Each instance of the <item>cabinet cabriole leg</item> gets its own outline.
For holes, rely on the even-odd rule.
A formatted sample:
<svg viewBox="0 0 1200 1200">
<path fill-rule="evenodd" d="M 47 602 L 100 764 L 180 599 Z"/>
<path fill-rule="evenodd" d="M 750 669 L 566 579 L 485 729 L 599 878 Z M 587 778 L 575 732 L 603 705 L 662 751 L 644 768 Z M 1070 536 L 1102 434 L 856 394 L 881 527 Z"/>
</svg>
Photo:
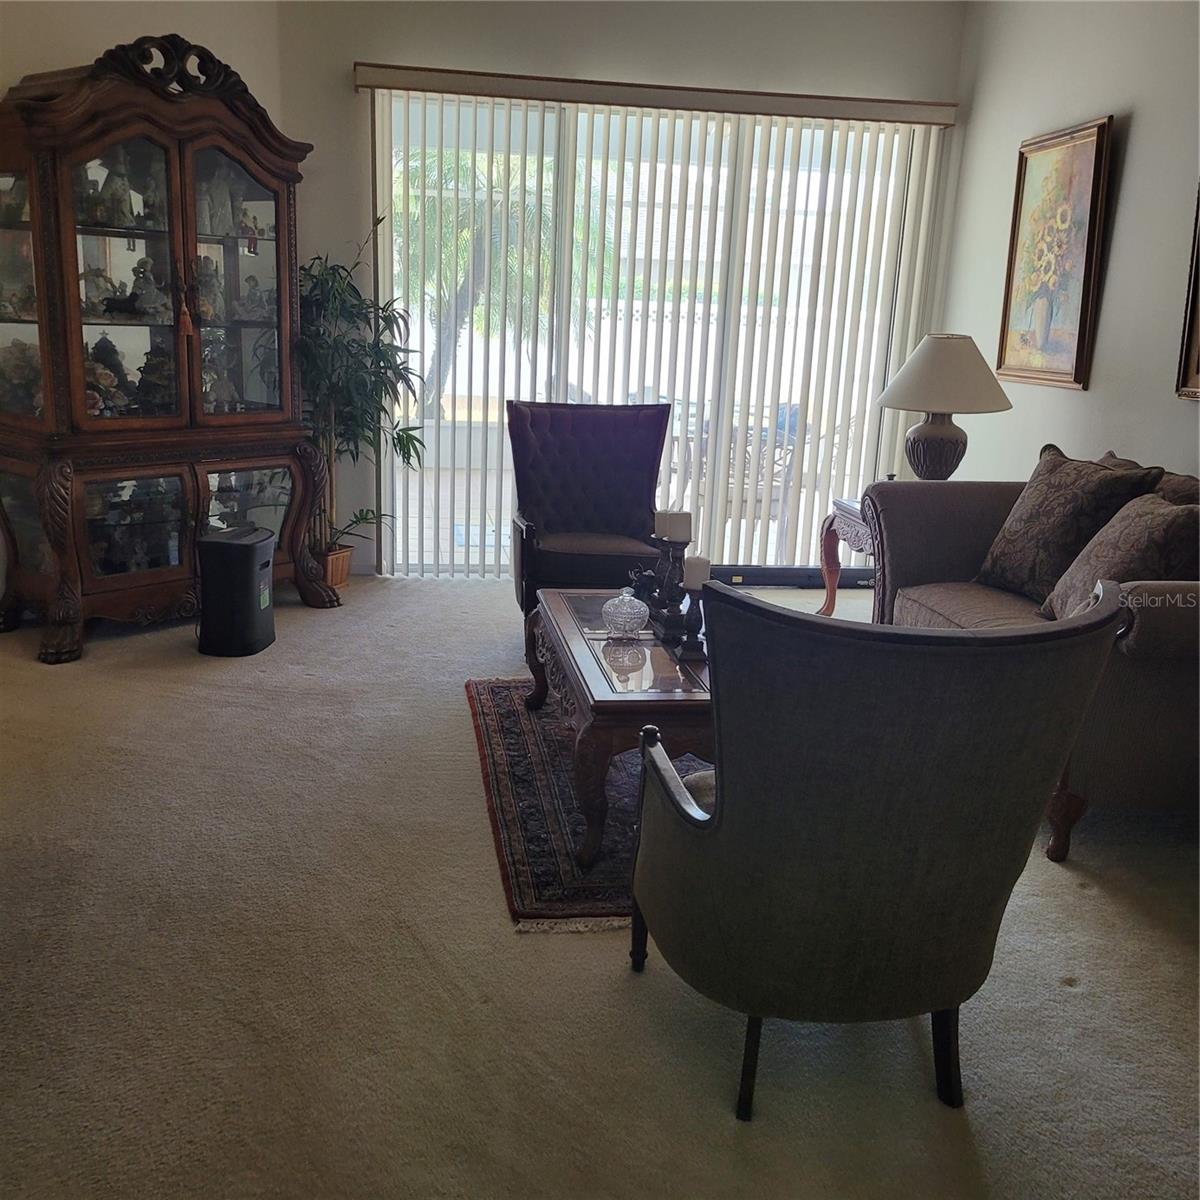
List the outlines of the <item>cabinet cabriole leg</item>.
<svg viewBox="0 0 1200 1200">
<path fill-rule="evenodd" d="M 52 459 L 42 464 L 35 481 L 35 493 L 43 528 L 55 558 L 57 577 L 46 614 L 48 624 L 41 641 L 38 657 L 43 663 L 56 664 L 77 660 L 82 654 L 83 632 L 82 598 L 72 516 L 73 466 L 68 459 Z"/>
</svg>

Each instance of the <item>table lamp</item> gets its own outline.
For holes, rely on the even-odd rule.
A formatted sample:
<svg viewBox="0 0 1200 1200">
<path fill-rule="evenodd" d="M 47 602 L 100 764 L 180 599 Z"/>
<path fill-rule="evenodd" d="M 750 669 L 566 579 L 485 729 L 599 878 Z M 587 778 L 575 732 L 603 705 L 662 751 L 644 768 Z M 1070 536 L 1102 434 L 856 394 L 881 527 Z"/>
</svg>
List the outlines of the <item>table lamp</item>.
<svg viewBox="0 0 1200 1200">
<path fill-rule="evenodd" d="M 1011 403 L 971 337 L 963 334 L 933 334 L 926 336 L 881 393 L 878 403 L 884 408 L 926 413 L 925 420 L 909 428 L 905 438 L 906 457 L 914 473 L 923 480 L 948 480 L 961 461 L 967 447 L 967 434 L 953 422 L 952 414 L 993 412 L 1011 409 Z"/>
</svg>

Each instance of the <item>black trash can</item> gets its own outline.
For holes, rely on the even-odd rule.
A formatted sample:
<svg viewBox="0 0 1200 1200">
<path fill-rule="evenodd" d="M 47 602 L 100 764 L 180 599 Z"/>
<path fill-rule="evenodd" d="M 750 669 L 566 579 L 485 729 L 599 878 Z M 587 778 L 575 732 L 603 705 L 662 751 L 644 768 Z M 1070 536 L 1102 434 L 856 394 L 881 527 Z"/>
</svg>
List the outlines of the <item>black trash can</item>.
<svg viewBox="0 0 1200 1200">
<path fill-rule="evenodd" d="M 203 534 L 198 540 L 201 605 L 199 647 L 201 653 L 218 656 L 246 656 L 256 654 L 274 642 L 272 575 L 275 534 L 270 530 L 252 526 Z"/>
</svg>

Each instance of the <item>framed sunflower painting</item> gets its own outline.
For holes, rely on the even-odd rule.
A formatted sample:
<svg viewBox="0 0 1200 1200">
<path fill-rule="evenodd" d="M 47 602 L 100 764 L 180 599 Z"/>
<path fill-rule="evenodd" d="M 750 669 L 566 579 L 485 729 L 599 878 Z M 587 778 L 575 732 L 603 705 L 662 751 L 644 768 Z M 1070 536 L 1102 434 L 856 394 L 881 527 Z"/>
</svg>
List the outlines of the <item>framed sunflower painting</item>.
<svg viewBox="0 0 1200 1200">
<path fill-rule="evenodd" d="M 997 365 L 997 375 L 1029 383 L 1086 389 L 1092 349 L 1112 119 L 1110 116 L 1027 140 L 1020 145 Z"/>
</svg>

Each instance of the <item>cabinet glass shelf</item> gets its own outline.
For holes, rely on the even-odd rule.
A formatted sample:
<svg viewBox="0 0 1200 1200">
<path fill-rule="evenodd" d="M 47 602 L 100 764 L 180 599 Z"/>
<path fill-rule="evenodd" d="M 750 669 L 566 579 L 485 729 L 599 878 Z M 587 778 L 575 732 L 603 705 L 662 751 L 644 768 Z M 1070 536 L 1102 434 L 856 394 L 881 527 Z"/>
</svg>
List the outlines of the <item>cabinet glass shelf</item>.
<svg viewBox="0 0 1200 1200">
<path fill-rule="evenodd" d="M 240 248 L 241 243 L 255 242 L 260 245 L 273 245 L 277 238 L 272 235 L 229 235 L 197 234 L 198 242 L 232 246 Z M 249 257 L 255 257 L 252 253 L 247 252 Z"/>
<path fill-rule="evenodd" d="M 111 237 L 129 239 L 143 239 L 147 237 L 165 237 L 169 235 L 169 230 L 139 226 L 125 226 L 95 225 L 76 223 L 75 228 L 77 234 L 83 236 Z"/>
<path fill-rule="evenodd" d="M 173 328 L 173 322 L 165 320 L 126 319 L 118 315 L 111 314 L 105 317 L 97 316 L 90 316 L 82 318 L 82 324 L 86 326 L 103 327 L 111 324 L 139 328 Z"/>
</svg>

